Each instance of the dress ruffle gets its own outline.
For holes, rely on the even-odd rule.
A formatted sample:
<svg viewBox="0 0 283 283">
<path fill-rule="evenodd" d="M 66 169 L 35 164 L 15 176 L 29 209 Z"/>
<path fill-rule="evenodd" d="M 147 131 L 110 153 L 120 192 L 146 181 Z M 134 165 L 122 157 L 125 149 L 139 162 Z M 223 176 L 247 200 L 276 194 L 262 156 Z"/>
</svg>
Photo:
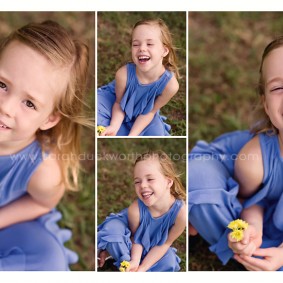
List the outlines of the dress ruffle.
<svg viewBox="0 0 283 283">
<path fill-rule="evenodd" d="M 62 248 L 66 257 L 66 260 L 68 264 L 74 264 L 78 262 L 78 254 L 64 246 L 64 243 L 70 240 L 71 239 L 72 233 L 69 229 L 64 229 L 60 228 L 57 222 L 62 219 L 62 214 L 58 211 L 55 209 L 49 213 L 44 215 L 37 220 L 44 226 L 46 230 L 52 234 L 56 239 Z"/>
</svg>

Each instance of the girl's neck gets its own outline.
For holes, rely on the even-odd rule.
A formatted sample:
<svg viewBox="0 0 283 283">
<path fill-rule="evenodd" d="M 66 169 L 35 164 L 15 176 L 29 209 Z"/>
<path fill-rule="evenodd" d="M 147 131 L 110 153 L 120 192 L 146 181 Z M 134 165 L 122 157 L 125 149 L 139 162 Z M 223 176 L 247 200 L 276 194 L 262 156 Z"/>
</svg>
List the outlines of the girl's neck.
<svg viewBox="0 0 283 283">
<path fill-rule="evenodd" d="M 148 84 L 152 83 L 156 81 L 162 76 L 165 71 L 165 67 L 163 65 L 160 67 L 156 68 L 149 71 L 145 72 L 140 71 L 137 67 L 136 70 L 136 75 L 138 79 L 138 81 L 142 84 Z"/>
<path fill-rule="evenodd" d="M 154 205 L 149 207 L 149 210 L 152 217 L 156 218 L 161 216 L 168 212 L 176 200 L 174 196 L 170 194 L 170 196 L 164 196 L 164 198 L 158 203 Z"/>
<path fill-rule="evenodd" d="M 22 141 L 16 142 L 0 142 L 0 156 L 10 155 L 15 154 L 22 150 L 33 142 L 36 138 L 35 136 L 30 139 Z"/>
</svg>

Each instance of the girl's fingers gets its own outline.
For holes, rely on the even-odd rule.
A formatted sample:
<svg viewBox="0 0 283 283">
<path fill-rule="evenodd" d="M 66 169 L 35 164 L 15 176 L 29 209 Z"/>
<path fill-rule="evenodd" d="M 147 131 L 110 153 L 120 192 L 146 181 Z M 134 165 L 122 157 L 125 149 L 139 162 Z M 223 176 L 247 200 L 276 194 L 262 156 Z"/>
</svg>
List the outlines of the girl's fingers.
<svg viewBox="0 0 283 283">
<path fill-rule="evenodd" d="M 250 257 L 246 256 L 243 256 L 235 255 L 234 258 L 240 263 L 245 266 L 246 269 L 252 271 L 259 271 L 263 270 L 261 269 L 257 266 L 252 264 L 247 260 L 245 259 Z"/>
<path fill-rule="evenodd" d="M 255 256 L 260 256 L 264 257 L 271 256 L 273 255 L 273 251 L 272 248 L 268 248 L 262 249 L 259 248 L 255 250 L 253 254 Z"/>
<path fill-rule="evenodd" d="M 267 265 L 267 261 L 266 260 L 253 257 L 245 256 L 246 255 L 243 255 L 239 256 L 241 259 L 249 265 L 253 267 L 255 271 L 256 270 L 266 270 Z"/>
</svg>

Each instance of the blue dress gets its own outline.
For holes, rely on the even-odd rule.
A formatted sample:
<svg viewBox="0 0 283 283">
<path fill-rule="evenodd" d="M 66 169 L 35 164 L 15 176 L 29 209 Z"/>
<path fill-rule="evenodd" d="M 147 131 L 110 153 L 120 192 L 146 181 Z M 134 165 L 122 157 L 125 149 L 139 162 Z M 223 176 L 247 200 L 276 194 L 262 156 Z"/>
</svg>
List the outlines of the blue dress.
<svg viewBox="0 0 283 283">
<path fill-rule="evenodd" d="M 127 136 L 129 133 L 137 117 L 142 114 L 147 114 L 152 110 L 156 99 L 163 91 L 165 87 L 173 75 L 170 71 L 166 70 L 158 80 L 149 84 L 140 84 L 136 75 L 136 65 L 130 62 L 127 66 L 127 78 L 126 89 L 120 104 L 121 108 L 125 113 L 125 118 L 116 136 Z M 97 125 L 108 126 L 110 125 L 112 114 L 112 108 L 116 99 L 115 88 L 115 80 L 110 83 L 99 88 L 97 92 L 98 96 L 98 102 Z M 171 127 L 164 122 L 166 118 L 160 115 L 158 111 L 149 125 L 141 132 L 140 136 L 168 136 Z"/>
<path fill-rule="evenodd" d="M 234 220 L 240 217 L 241 210 L 255 204 L 260 205 L 264 207 L 263 239 L 262 248 L 273 247 L 277 247 L 282 243 L 283 233 L 283 222 L 282 218 L 283 208 L 283 174 L 279 173 L 283 171 L 283 159 L 280 155 L 280 149 L 277 135 L 272 136 L 265 134 L 259 134 L 260 144 L 263 158 L 264 174 L 264 178 L 261 188 L 241 205 L 237 199 L 238 187 L 238 183 L 233 179 L 234 171 L 234 164 L 237 157 L 240 150 L 253 136 L 247 131 L 224 134 L 209 144 L 202 141 L 197 144 L 190 153 L 189 162 L 189 220 L 198 231 L 203 238 L 210 244 L 210 250 L 215 253 L 225 265 L 233 255 L 232 251 L 228 246 L 227 236 L 231 231 L 227 227 L 230 221 Z"/>
<path fill-rule="evenodd" d="M 64 242 L 70 239 L 71 235 L 71 231 L 64 229 L 60 229 L 57 223 L 61 218 L 61 214 L 54 209 L 49 213 L 42 216 L 35 220 L 15 224 L 0 230 L 0 271 L 40 271 L 69 270 L 68 264 L 77 262 L 77 255 L 64 247 Z M 29 145 L 18 153 L 4 156 L 0 156 L 0 209 L 10 203 L 27 194 L 27 189 L 28 183 L 32 175 L 43 159 L 41 148 L 38 142 L 35 141 Z"/>
<path fill-rule="evenodd" d="M 134 242 L 143 246 L 143 251 L 141 259 L 141 263 L 152 247 L 164 244 L 167 240 L 169 231 L 174 224 L 179 211 L 183 204 L 183 200 L 176 200 L 168 212 L 157 218 L 152 217 L 148 209 L 141 200 L 138 200 L 140 215 L 140 224 L 134 236 Z M 111 256 L 116 260 L 115 264 L 118 268 L 123 260 L 130 261 L 130 252 L 132 245 L 130 238 L 131 236 L 131 232 L 128 227 L 128 212 L 126 208 L 117 214 L 110 214 L 102 224 L 98 226 L 98 249 L 103 250 L 107 250 Z M 180 258 L 177 256 L 175 248 L 170 247 L 164 256 L 149 269 L 148 272 L 159 271 L 175 272 L 180 270 Z"/>
</svg>

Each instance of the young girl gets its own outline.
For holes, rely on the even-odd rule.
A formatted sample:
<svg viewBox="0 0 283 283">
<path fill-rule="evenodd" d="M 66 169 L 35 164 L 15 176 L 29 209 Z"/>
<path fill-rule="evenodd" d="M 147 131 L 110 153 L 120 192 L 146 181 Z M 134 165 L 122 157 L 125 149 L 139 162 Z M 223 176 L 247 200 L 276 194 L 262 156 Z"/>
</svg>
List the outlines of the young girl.
<svg viewBox="0 0 283 283">
<path fill-rule="evenodd" d="M 179 88 L 178 80 L 179 74 L 176 61 L 175 47 L 173 45 L 171 35 L 167 26 L 161 19 L 156 20 L 145 20 L 137 22 L 133 27 L 131 39 L 131 44 L 132 62 L 125 65 L 116 71 L 115 80 L 105 86 L 98 89 L 98 102 L 97 125 L 106 127 L 101 136 L 139 136 L 164 136 L 169 135 L 170 126 L 164 122 L 165 117 L 161 116 L 159 111 L 177 92 Z"/>
<path fill-rule="evenodd" d="M 219 153 L 214 155 L 223 158 L 221 151 L 228 145 L 237 144 L 237 149 L 228 150 L 228 156 L 234 156 L 234 160 L 229 161 L 232 169 L 235 161 L 235 177 L 237 183 L 230 177 L 234 176 L 223 166 L 223 162 L 219 162 L 216 167 L 217 160 L 213 160 L 214 167 L 202 160 L 202 165 L 195 160 L 195 152 L 200 152 L 196 147 L 192 156 L 190 179 L 190 221 L 192 225 L 211 245 L 210 249 L 225 263 L 235 254 L 234 258 L 241 263 L 249 270 L 283 270 L 282 241 L 283 234 L 282 215 L 283 204 L 282 200 L 283 196 L 282 191 L 283 178 L 281 173 L 283 168 L 282 158 L 283 154 L 283 132 L 282 111 L 283 99 L 282 94 L 283 70 L 281 62 L 283 58 L 283 37 L 279 37 L 270 43 L 264 50 L 260 69 L 259 92 L 261 99 L 260 118 L 254 125 L 252 129 L 253 136 L 247 133 L 237 133 L 238 141 L 235 134 L 228 134 L 212 144 L 207 146 L 203 145 L 204 152 L 209 156 L 213 149 Z M 249 223 L 249 227 L 244 233 L 243 239 L 238 242 L 232 238 L 226 226 L 234 219 L 241 218 Z M 201 168 L 204 175 L 209 173 L 214 185 L 205 187 L 205 183 L 196 172 Z M 242 205 L 238 198 L 243 199 Z M 210 225 L 205 227 L 209 221 Z M 212 175 L 212 171 L 217 174 Z"/>
<path fill-rule="evenodd" d="M 155 271 L 178 271 L 180 259 L 176 254 L 176 250 L 170 246 L 181 235 L 185 228 L 186 220 L 185 192 L 181 182 L 175 170 L 174 165 L 170 158 L 163 151 L 145 153 L 138 157 L 135 163 L 134 172 L 134 177 L 135 191 L 138 198 L 126 209 L 117 214 L 110 214 L 102 224 L 98 226 L 98 249 L 101 250 L 100 256 L 103 264 L 105 257 L 105 250 L 114 258 L 116 267 L 119 267 L 124 260 L 129 261 L 130 265 L 126 271 L 130 272 Z"/>
<path fill-rule="evenodd" d="M 67 270 L 69 269 L 68 265 L 77 261 L 77 255 L 64 247 L 64 242 L 70 238 L 70 231 L 60 229 L 56 222 L 61 218 L 60 213 L 54 209 L 62 197 L 65 189 L 76 189 L 78 180 L 79 161 L 76 157 L 79 152 L 80 131 L 81 125 L 87 125 L 91 124 L 82 114 L 85 87 L 88 65 L 88 49 L 86 45 L 71 38 L 65 29 L 55 22 L 51 21 L 40 23 L 31 23 L 15 31 L 2 41 L 0 47 L 0 178 L 0 271 Z"/>
</svg>

